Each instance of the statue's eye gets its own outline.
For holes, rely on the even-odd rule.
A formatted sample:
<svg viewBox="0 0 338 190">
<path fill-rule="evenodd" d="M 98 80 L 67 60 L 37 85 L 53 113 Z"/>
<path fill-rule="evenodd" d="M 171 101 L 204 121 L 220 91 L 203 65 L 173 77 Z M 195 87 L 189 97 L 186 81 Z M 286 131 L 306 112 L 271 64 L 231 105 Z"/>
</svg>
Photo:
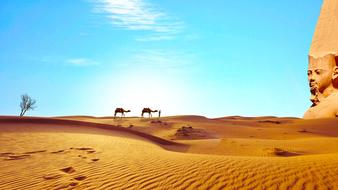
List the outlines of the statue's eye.
<svg viewBox="0 0 338 190">
<path fill-rule="evenodd" d="M 316 72 L 316 74 L 320 75 L 322 72 L 319 70 L 314 71 Z"/>
<path fill-rule="evenodd" d="M 313 73 L 310 71 L 308 71 L 307 74 L 309 76 Z"/>
</svg>

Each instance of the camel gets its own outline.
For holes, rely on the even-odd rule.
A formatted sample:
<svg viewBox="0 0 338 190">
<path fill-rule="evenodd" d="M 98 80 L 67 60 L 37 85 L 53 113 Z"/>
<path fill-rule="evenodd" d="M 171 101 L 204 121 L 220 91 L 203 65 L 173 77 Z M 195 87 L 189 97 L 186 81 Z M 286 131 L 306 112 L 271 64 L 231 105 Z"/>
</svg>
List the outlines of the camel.
<svg viewBox="0 0 338 190">
<path fill-rule="evenodd" d="M 117 114 L 117 113 L 121 113 L 121 118 L 124 117 L 125 117 L 125 112 L 130 112 L 130 110 L 125 110 L 122 108 L 117 108 L 115 109 L 114 118 L 115 118 Z"/>
<path fill-rule="evenodd" d="M 143 108 L 141 116 L 143 117 L 144 115 L 144 113 L 148 113 L 150 118 L 151 116 L 152 118 L 152 114 L 150 113 L 154 112 L 158 112 L 158 110 L 152 110 L 149 108 Z"/>
</svg>

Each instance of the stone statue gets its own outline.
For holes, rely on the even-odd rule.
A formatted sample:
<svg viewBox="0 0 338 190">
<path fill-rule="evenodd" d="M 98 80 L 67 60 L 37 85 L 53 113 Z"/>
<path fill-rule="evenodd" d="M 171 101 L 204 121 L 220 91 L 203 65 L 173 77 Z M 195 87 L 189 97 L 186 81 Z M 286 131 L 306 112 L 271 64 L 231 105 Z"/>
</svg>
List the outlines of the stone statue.
<svg viewBox="0 0 338 190">
<path fill-rule="evenodd" d="M 338 117 L 338 56 L 331 54 L 329 54 L 323 57 L 317 58 L 309 57 L 309 62 L 308 77 L 311 95 L 312 106 L 307 111 L 304 115 L 305 120 L 306 119 L 332 117 Z"/>
<path fill-rule="evenodd" d="M 309 56 L 308 77 L 311 95 L 312 106 L 305 112 L 304 117 L 305 119 L 324 118 L 329 118 L 338 117 L 338 10 L 338 0 L 324 0 L 319 18 L 311 45 Z"/>
</svg>

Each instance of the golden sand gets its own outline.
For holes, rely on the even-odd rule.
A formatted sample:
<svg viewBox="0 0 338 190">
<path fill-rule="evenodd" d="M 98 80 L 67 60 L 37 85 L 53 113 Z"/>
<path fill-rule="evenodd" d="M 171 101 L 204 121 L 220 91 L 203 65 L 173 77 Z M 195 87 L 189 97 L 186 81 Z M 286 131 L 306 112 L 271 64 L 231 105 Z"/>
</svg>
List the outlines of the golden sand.
<svg viewBox="0 0 338 190">
<path fill-rule="evenodd" d="M 121 119 L 84 117 L 61 118 L 32 118 L 0 117 L 0 189 L 338 189 L 338 119 L 310 120 L 303 120 L 291 118 L 247 118 L 235 117 L 212 119 L 194 116 L 166 117 L 159 122 L 154 119 L 126 118 Z M 201 136 L 190 133 L 182 137 L 175 136 L 176 132 L 183 126 L 190 126 L 194 129 L 203 129 L 208 135 Z"/>
</svg>

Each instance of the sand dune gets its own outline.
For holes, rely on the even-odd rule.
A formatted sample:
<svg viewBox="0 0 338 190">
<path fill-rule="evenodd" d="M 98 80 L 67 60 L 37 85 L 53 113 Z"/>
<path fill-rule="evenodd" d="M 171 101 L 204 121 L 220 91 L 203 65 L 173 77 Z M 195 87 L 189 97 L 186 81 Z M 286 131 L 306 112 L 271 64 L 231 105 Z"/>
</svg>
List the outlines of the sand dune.
<svg viewBox="0 0 338 190">
<path fill-rule="evenodd" d="M 78 117 L 46 118 L 36 118 L 0 117 L 0 189 L 279 189 L 338 189 L 338 132 L 337 119 L 313 120 L 304 120 L 293 118 L 277 118 L 273 117 L 255 118 L 247 118 L 235 117 L 211 119 L 198 116 L 163 117 L 160 122 L 155 119 L 127 118 L 120 119 L 88 117 L 77 116 Z M 183 126 L 189 126 L 195 129 L 204 129 L 212 138 L 198 138 L 193 140 L 189 138 L 177 140 L 174 133 Z"/>
</svg>

